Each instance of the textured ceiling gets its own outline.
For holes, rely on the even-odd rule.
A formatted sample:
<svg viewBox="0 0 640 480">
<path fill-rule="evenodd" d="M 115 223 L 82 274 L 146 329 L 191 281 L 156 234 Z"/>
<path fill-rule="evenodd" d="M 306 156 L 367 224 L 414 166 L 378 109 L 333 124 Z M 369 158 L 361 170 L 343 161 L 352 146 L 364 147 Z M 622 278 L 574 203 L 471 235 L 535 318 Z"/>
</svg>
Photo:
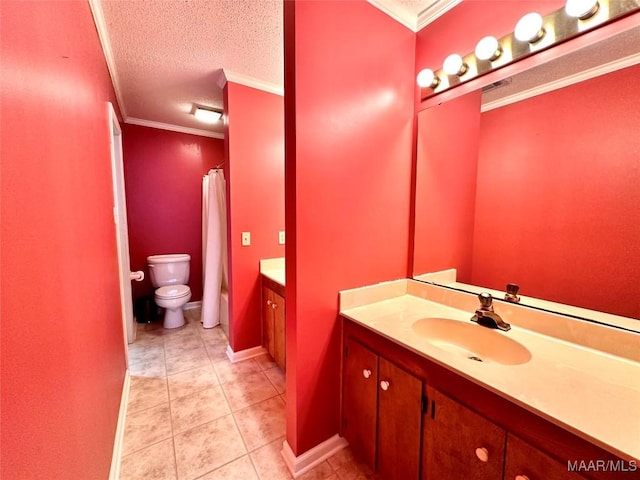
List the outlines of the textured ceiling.
<svg viewBox="0 0 640 480">
<path fill-rule="evenodd" d="M 169 128 L 195 129 L 194 133 L 221 136 L 223 123 L 212 126 L 201 123 L 191 115 L 194 103 L 222 110 L 223 104 L 222 91 L 219 85 L 222 69 L 227 79 L 269 91 L 283 93 L 283 0 L 89 0 L 114 82 L 119 103 L 126 122 L 147 124 Z M 431 5 L 458 3 L 450 0 L 370 0 L 371 3 L 411 28 L 416 25 L 419 14 Z"/>
<path fill-rule="evenodd" d="M 237 74 L 242 77 L 252 79 L 266 89 L 279 89 L 283 82 L 283 53 L 282 0 L 196 0 L 134 1 L 98 0 L 103 16 L 111 52 L 111 68 L 126 120 L 131 123 L 143 120 L 197 129 L 222 132 L 222 125 L 211 127 L 198 121 L 191 115 L 194 104 L 222 109 L 223 105 L 222 91 L 217 83 L 223 68 L 228 75 Z"/>
</svg>

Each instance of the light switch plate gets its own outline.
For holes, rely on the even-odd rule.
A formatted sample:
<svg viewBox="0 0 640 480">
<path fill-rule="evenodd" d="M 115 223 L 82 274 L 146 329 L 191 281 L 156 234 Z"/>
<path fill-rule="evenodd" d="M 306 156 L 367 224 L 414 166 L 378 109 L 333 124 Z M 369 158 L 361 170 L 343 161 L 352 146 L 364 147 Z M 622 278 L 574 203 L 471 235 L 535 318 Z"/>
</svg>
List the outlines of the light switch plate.
<svg viewBox="0 0 640 480">
<path fill-rule="evenodd" d="M 279 231 L 278 238 L 278 242 L 280 245 L 284 245 L 285 243 L 285 231 Z"/>
<path fill-rule="evenodd" d="M 242 232 L 242 238 L 241 245 L 244 246 L 250 246 L 251 244 L 251 236 L 250 232 Z"/>
</svg>

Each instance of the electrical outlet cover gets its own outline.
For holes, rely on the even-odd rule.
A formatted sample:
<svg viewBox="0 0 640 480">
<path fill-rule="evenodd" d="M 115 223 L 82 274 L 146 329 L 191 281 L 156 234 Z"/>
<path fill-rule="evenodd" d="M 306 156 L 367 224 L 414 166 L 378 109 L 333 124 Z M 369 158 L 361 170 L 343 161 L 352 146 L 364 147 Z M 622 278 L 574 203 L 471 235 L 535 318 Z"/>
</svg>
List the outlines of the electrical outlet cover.
<svg viewBox="0 0 640 480">
<path fill-rule="evenodd" d="M 251 239 L 250 232 L 242 232 L 242 240 L 241 242 L 242 246 L 250 246 L 251 244 Z"/>
</svg>

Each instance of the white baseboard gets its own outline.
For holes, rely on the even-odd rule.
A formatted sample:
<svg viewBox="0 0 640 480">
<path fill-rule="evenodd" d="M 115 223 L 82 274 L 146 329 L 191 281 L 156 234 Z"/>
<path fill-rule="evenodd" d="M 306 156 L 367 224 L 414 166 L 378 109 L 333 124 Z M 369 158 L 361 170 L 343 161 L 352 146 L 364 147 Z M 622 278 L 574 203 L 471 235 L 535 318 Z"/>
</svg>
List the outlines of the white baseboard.
<svg viewBox="0 0 640 480">
<path fill-rule="evenodd" d="M 283 448 L 281 452 L 288 469 L 294 478 L 298 478 L 340 450 L 346 447 L 348 442 L 337 434 L 300 455 L 297 458 L 286 440 L 283 443 Z"/>
<path fill-rule="evenodd" d="M 195 301 L 193 302 L 189 302 L 184 305 L 183 310 L 189 310 L 199 308 L 201 308 L 202 304 L 202 301 Z"/>
<path fill-rule="evenodd" d="M 235 363 L 252 358 L 268 353 L 268 351 L 264 347 L 260 346 L 254 347 L 236 352 L 233 351 L 230 345 L 227 345 L 226 353 L 231 363 Z"/>
<path fill-rule="evenodd" d="M 125 429 L 125 424 L 130 387 L 130 373 L 128 368 L 125 372 L 122 394 L 113 449 L 109 480 L 118 480 L 122 454 Z"/>
</svg>

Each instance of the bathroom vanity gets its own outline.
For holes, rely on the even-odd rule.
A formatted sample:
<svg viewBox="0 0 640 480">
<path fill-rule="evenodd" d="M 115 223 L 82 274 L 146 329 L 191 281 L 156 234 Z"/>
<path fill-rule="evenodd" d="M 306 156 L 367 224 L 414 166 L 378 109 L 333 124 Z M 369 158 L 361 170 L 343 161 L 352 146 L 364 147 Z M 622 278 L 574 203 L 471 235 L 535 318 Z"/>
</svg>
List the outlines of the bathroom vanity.
<svg viewBox="0 0 640 480">
<path fill-rule="evenodd" d="M 285 369 L 286 354 L 285 333 L 285 275 L 284 258 L 260 260 L 262 303 L 262 315 L 263 345 L 275 361 L 281 368 Z"/>
<path fill-rule="evenodd" d="M 510 332 L 499 332 L 469 321 L 479 301 L 472 295 L 410 280 L 401 280 L 341 293 L 341 314 L 343 321 L 342 433 L 357 456 L 384 479 L 447 479 L 468 478 L 476 480 L 595 479 L 640 478 L 640 414 L 640 364 L 636 358 L 615 355 L 619 342 L 640 347 L 640 335 L 599 326 L 601 337 L 612 337 L 598 350 L 559 339 L 550 332 L 542 334 L 519 326 L 519 320 L 530 314 L 524 306 L 495 307 L 512 325 Z M 580 330 L 577 319 L 554 319 L 557 330 Z"/>
</svg>

